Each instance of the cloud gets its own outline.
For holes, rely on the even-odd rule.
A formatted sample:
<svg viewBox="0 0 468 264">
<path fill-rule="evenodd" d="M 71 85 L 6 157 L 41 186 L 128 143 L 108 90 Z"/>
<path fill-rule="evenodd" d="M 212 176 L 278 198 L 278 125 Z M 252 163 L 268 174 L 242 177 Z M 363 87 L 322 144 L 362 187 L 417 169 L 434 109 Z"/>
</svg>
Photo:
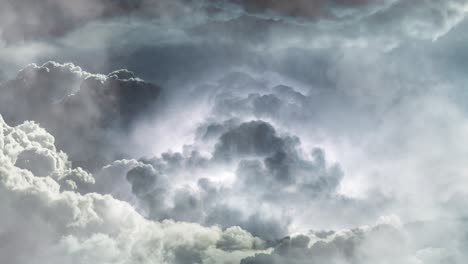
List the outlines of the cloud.
<svg viewBox="0 0 468 264">
<path fill-rule="evenodd" d="M 37 3 L 33 1 L 16 2 L 2 1 L 0 4 L 0 20 L 1 38 L 11 43 L 39 39 L 45 39 L 52 36 L 58 36 L 63 35 L 78 27 L 82 26 L 91 21 L 107 19 L 120 16 L 136 14 L 143 14 L 156 16 L 160 16 L 166 12 L 181 12 L 184 8 L 182 1 L 150 0 L 137 0 L 133 1 L 125 0 L 114 1 L 110 0 L 101 0 L 97 1 L 83 0 L 74 1 L 73 3 L 54 0 Z"/>
<path fill-rule="evenodd" d="M 0 198 L 0 209 L 4 215 L 1 221 L 0 240 L 9 244 L 2 243 L 0 258 L 2 262 L 17 263 L 29 263 L 33 261 L 40 263 L 86 262 L 105 263 L 116 261 L 120 263 L 150 263 L 156 261 L 163 263 L 193 263 L 196 259 L 204 263 L 238 263 L 240 259 L 264 248 L 264 242 L 239 228 L 231 228 L 224 231 L 216 227 L 205 228 L 196 224 L 178 223 L 173 221 L 155 222 L 146 220 L 129 205 L 110 196 L 93 193 L 82 195 L 73 191 L 61 191 L 61 178 L 65 177 L 73 181 L 85 172 L 80 169 L 72 169 L 65 154 L 56 151 L 52 136 L 35 124 L 30 122 L 16 127 L 10 127 L 0 120 Z M 36 159 L 33 170 L 17 167 L 18 158 L 29 153 L 28 146 L 35 146 L 39 153 L 48 151 L 62 163 L 64 167 L 51 169 L 49 175 L 34 176 L 35 168 L 42 168 L 50 162 L 45 159 Z"/>
<path fill-rule="evenodd" d="M 448 245 L 436 245 L 437 241 L 424 239 L 410 226 L 403 226 L 396 223 L 384 222 L 374 225 L 328 233 L 323 239 L 313 232 L 307 235 L 298 235 L 282 239 L 275 247 L 271 253 L 260 253 L 253 257 L 248 257 L 242 260 L 241 264 L 278 263 L 289 263 L 293 264 L 306 263 L 405 263 L 438 263 L 443 262 L 460 263 L 463 253 L 457 249 L 453 250 Z M 427 226 L 420 228 L 431 234 L 433 229 Z M 448 231 L 447 226 L 436 228 Z M 466 239 L 462 239 L 458 242 L 466 243 Z M 445 239 L 442 235 L 439 239 Z"/>
<path fill-rule="evenodd" d="M 128 203 L 118 200 L 109 195 L 94 193 L 80 194 L 72 190 L 60 190 L 63 183 L 59 180 L 74 171 L 78 174 L 84 173 L 79 169 L 73 169 L 65 154 L 56 150 L 53 137 L 35 123 L 28 122 L 12 128 L 0 119 L 0 209 L 4 216 L 0 221 L 0 260 L 11 263 L 29 263 L 33 261 L 40 263 L 86 262 L 103 263 L 113 262 L 124 263 L 151 263 L 155 261 L 163 263 L 283 263 L 376 263 L 438 263 L 442 262 L 461 263 L 466 259 L 465 246 L 466 240 L 465 221 L 430 222 L 403 224 L 395 216 L 382 218 L 376 225 L 336 231 L 312 231 L 307 234 L 290 236 L 276 241 L 266 242 L 235 226 L 224 229 L 217 227 L 203 227 L 197 224 L 178 222 L 171 220 L 156 222 L 144 218 Z M 15 165 L 19 156 L 33 146 L 41 153 L 49 151 L 62 166 L 55 167 L 48 176 L 37 176 L 27 168 L 20 168 Z M 143 171 L 134 173 L 131 177 L 148 173 L 148 177 L 154 177 L 154 171 L 148 165 L 140 167 Z M 36 160 L 39 169 L 49 160 Z M 133 162 L 128 161 L 113 164 L 119 167 Z M 203 188 L 209 188 L 205 182 Z"/>
<path fill-rule="evenodd" d="M 348 214 L 356 214 L 356 221 L 363 216 L 357 217 L 363 206 L 371 213 L 381 201 L 377 199 L 369 202 L 363 202 L 340 196 L 337 191 L 343 177 L 343 173 L 338 164 L 328 163 L 323 149 L 316 148 L 307 153 L 303 153 L 299 139 L 293 136 L 279 134 L 272 125 L 264 121 L 247 121 L 239 124 L 229 120 L 223 123 L 204 124 L 197 130 L 200 135 L 196 144 L 186 147 L 182 153 L 166 153 L 150 159 L 145 158 L 125 169 L 126 178 L 131 185 L 108 183 L 116 189 L 106 188 L 104 193 L 116 194 L 121 193 L 124 185 L 127 194 L 120 196 L 136 206 L 145 215 L 156 220 L 169 219 L 194 222 L 209 226 L 218 225 L 224 228 L 239 226 L 256 236 L 268 240 L 273 241 L 287 235 L 292 224 L 310 217 L 299 209 L 290 210 L 289 205 L 293 201 L 297 208 L 316 208 L 313 210 L 333 211 L 338 207 L 346 208 Z M 211 154 L 205 155 L 198 152 L 205 141 L 214 142 Z M 326 217 L 315 221 L 337 221 Z M 99 172 L 96 176 L 97 184 L 106 185 L 101 183 Z M 211 134 L 211 138 L 204 136 L 203 132 Z M 130 189 L 133 195 L 127 195 Z"/>
<path fill-rule="evenodd" d="M 322 16 L 326 17 L 331 15 L 329 12 L 330 7 L 361 8 L 369 5 L 369 1 L 365 0 L 353 0 L 349 1 L 335 0 L 328 0 L 312 1 L 294 0 L 285 2 L 274 0 L 256 0 L 252 1 L 240 0 L 241 1 L 234 0 L 230 1 L 243 7 L 246 12 L 253 13 L 261 13 L 274 12 L 281 15 L 288 16 L 294 16 L 314 19 Z"/>
<path fill-rule="evenodd" d="M 241 6 L 245 12 L 271 18 L 281 19 L 288 22 L 301 23 L 315 22 L 320 25 L 321 20 L 327 29 L 331 29 L 335 26 L 346 28 L 350 25 L 359 26 L 368 33 L 381 35 L 376 30 L 387 28 L 389 32 L 411 37 L 425 39 L 435 39 L 446 34 L 466 16 L 466 1 L 458 0 L 441 2 L 437 1 L 429 1 L 411 2 L 396 0 L 381 1 L 374 3 L 366 0 L 344 1 L 325 0 L 321 1 L 307 1 L 297 0 L 285 2 L 272 0 L 262 0 L 260 1 L 232 1 Z M 432 16 L 425 16 L 431 12 Z"/>
<path fill-rule="evenodd" d="M 91 168 L 96 168 L 112 161 L 115 155 L 125 155 L 116 152 L 115 145 L 123 142 L 116 142 L 116 137 L 121 137 L 121 141 L 125 141 L 126 135 L 137 120 L 152 112 L 161 92 L 160 87 L 137 78 L 132 72 L 125 70 L 120 70 L 112 72 L 107 75 L 91 74 L 70 63 L 62 64 L 55 62 L 48 62 L 40 66 L 32 64 L 21 70 L 15 78 L 4 83 L 0 86 L 2 94 L 0 109 L 7 121 L 14 123 L 19 123 L 25 120 L 35 120 L 49 129 L 57 137 L 57 145 L 68 153 L 76 163 Z M 13 109 L 7 106 L 13 101 L 23 105 L 22 109 Z"/>
<path fill-rule="evenodd" d="M 260 121 L 251 121 L 253 122 L 244 123 L 237 127 L 221 135 L 219 142 L 213 154 L 215 158 L 227 159 L 238 156 L 267 156 L 284 150 L 287 146 L 288 141 L 294 143 L 294 139 L 287 138 L 283 139 L 277 136 L 274 128 L 270 124 Z"/>
<path fill-rule="evenodd" d="M 466 4 L 463 0 L 454 0 L 441 3 L 437 1 L 425 1 L 414 3 L 397 0 L 387 0 L 376 3 L 364 0 L 343 1 L 339 0 L 328 0 L 312 1 L 295 0 L 286 2 L 274 0 L 261 0 L 249 1 L 233 0 L 227 1 L 221 0 L 201 1 L 197 3 L 189 1 L 145 0 L 131 1 L 113 1 L 103 0 L 97 1 L 81 0 L 70 3 L 64 3 L 60 1 L 51 0 L 35 4 L 30 1 L 19 3 L 2 2 L 0 26 L 2 30 L 2 38 L 9 42 L 26 41 L 37 39 L 46 39 L 52 36 L 61 36 L 94 21 L 108 20 L 112 18 L 133 17 L 148 19 L 160 19 L 172 21 L 175 16 L 191 13 L 199 17 L 207 17 L 217 21 L 240 14 L 253 15 L 264 18 L 296 23 L 305 23 L 311 25 L 324 23 L 328 28 L 329 24 L 347 27 L 350 24 L 358 24 L 370 32 L 376 33 L 375 29 L 387 27 L 392 31 L 404 33 L 412 37 L 435 38 L 442 36 L 461 20 L 464 16 Z M 429 13 L 434 15 L 428 17 Z"/>
<path fill-rule="evenodd" d="M 321 241 L 313 243 L 310 237 L 303 235 L 296 236 L 291 238 L 286 238 L 279 243 L 271 254 L 260 254 L 254 257 L 250 257 L 241 261 L 242 264 L 275 263 L 290 263 L 294 264 L 305 263 L 372 263 L 377 260 L 380 263 L 390 263 L 396 261 L 399 263 L 411 263 L 410 258 L 406 253 L 404 236 L 401 231 L 391 226 L 385 225 L 379 225 L 366 230 L 360 229 L 350 230 L 346 232 L 333 235 L 329 242 Z M 387 258 L 390 262 L 385 262 Z"/>
<path fill-rule="evenodd" d="M 51 0 L 42 2 L 0 3 L 1 48 L 0 53 L 0 112 L 12 127 L 2 124 L 0 140 L 0 209 L 5 217 L 0 223 L 0 261 L 11 263 L 110 263 L 409 263 L 466 263 L 466 190 L 465 186 L 467 125 L 463 68 L 466 4 L 464 0 L 436 1 L 376 1 L 262 1 L 94 1 L 80 0 L 69 4 Z M 30 61 L 36 62 L 11 75 Z M 53 61 L 74 61 L 64 65 Z"/>
</svg>

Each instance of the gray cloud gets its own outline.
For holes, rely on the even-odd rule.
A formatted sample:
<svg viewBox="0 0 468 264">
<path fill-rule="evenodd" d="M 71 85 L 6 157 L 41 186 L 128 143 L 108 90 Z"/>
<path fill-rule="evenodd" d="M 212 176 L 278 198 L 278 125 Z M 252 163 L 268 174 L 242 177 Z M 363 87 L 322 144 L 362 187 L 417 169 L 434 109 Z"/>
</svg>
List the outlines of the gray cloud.
<svg viewBox="0 0 468 264">
<path fill-rule="evenodd" d="M 268 156 L 283 151 L 291 145 L 294 146 L 294 142 L 298 139 L 290 138 L 281 138 L 276 135 L 276 131 L 270 124 L 260 121 L 253 121 L 248 123 L 244 123 L 237 127 L 221 135 L 219 142 L 216 147 L 214 153 L 214 158 L 227 159 L 238 156 L 243 156 L 247 157 L 252 156 Z"/>
<path fill-rule="evenodd" d="M 142 15 L 160 16 L 166 12 L 180 12 L 184 10 L 183 1 L 149 0 L 137 0 L 133 1 L 125 0 L 101 0 L 97 1 L 83 0 L 74 1 L 73 3 L 54 0 L 49 0 L 38 3 L 33 1 L 12 2 L 3 0 L 0 4 L 1 16 L 0 22 L 1 38 L 9 42 L 26 41 L 34 39 L 45 39 L 51 36 L 58 36 L 63 35 L 76 28 L 84 25 L 90 21 L 135 14 Z"/>
<path fill-rule="evenodd" d="M 467 125 L 463 69 L 466 1 L 337 1 L 262 1 L 89 1 L 81 0 L 68 3 L 53 1 L 14 3 L 0 0 L 0 113 L 13 127 L 0 123 L 0 262 L 15 263 L 154 263 L 447 263 L 466 263 L 466 164 Z M 11 74 L 33 60 L 38 64 L 29 64 L 16 75 Z M 75 62 L 62 65 L 48 60 Z M 47 128 L 51 135 L 30 120 Z"/>
<path fill-rule="evenodd" d="M 46 126 L 57 138 L 58 146 L 69 153 L 74 161 L 81 165 L 89 166 L 95 168 L 113 160 L 116 155 L 124 155 L 120 149 L 117 154 L 115 145 L 122 142 L 116 142 L 115 137 L 120 136 L 122 140 L 137 120 L 153 110 L 161 92 L 160 87 L 137 78 L 132 72 L 125 70 L 119 70 L 106 75 L 99 75 L 91 74 L 72 64 L 61 64 L 54 62 L 48 62 L 40 66 L 33 64 L 20 71 L 15 79 L 3 83 L 0 87 L 2 94 L 0 109 L 7 121 L 14 123 L 19 123 L 25 120 L 34 120 Z M 20 110 L 9 108 L 9 102 L 14 102 L 24 105 Z"/>
<path fill-rule="evenodd" d="M 13 263 L 28 263 L 32 261 L 43 263 L 53 263 L 94 261 L 98 263 L 106 263 L 117 259 L 122 263 L 150 263 L 156 260 L 171 263 L 191 263 L 196 260 L 205 263 L 313 263 L 390 263 L 394 261 L 401 263 L 462 263 L 466 256 L 464 251 L 466 240 L 465 221 L 426 222 L 403 225 L 394 217 L 384 218 L 376 225 L 332 232 L 312 232 L 308 234 L 291 236 L 272 243 L 273 250 L 265 250 L 268 244 L 238 227 L 231 227 L 224 230 L 214 227 L 209 228 L 194 224 L 170 221 L 156 222 L 146 220 L 129 205 L 110 196 L 93 193 L 82 195 L 72 191 L 60 191 L 58 179 L 67 175 L 74 170 L 79 173 L 80 169 L 72 169 L 65 154 L 56 150 L 53 137 L 31 121 L 15 127 L 10 127 L 0 120 L 0 159 L 2 160 L 0 174 L 0 208 L 4 214 L 1 220 L 0 243 L 1 260 Z M 18 168 L 15 164 L 24 151 L 28 152 L 32 145 L 41 152 L 48 152 L 58 165 L 46 176 L 35 176 L 31 170 Z M 151 168 L 147 166 L 143 174 L 155 176 Z M 47 160 L 37 160 L 38 167 Z M 139 177 L 131 172 L 130 177 Z M 204 188 L 210 189 L 204 182 Z M 22 250 L 27 245 L 28 251 Z"/>
<path fill-rule="evenodd" d="M 368 230 L 356 229 L 344 234 L 337 234 L 332 240 L 328 242 L 321 241 L 313 243 L 309 237 L 302 235 L 282 240 L 276 247 L 272 254 L 262 254 L 242 260 L 241 264 L 274 263 L 332 263 L 372 263 L 376 261 L 384 263 L 387 261 L 382 262 L 382 258 L 401 263 L 410 263 L 410 257 L 406 255 L 405 242 L 404 235 L 397 229 L 391 226 L 385 225 L 379 225 Z M 371 248 L 367 248 L 372 242 L 380 244 L 373 244 Z"/>
<path fill-rule="evenodd" d="M 241 261 L 242 264 L 273 263 L 385 263 L 432 263 L 446 262 L 451 263 L 459 263 L 464 257 L 462 252 L 457 249 L 452 249 L 446 245 L 441 245 L 432 237 L 428 240 L 426 236 L 421 236 L 421 231 L 433 235 L 433 226 L 448 232 L 451 228 L 441 226 L 437 223 L 419 223 L 420 227 L 418 231 L 412 225 L 401 226 L 394 222 L 376 224 L 375 225 L 336 232 L 329 232 L 325 239 L 319 238 L 317 233 L 288 237 L 280 241 L 272 252 L 267 254 L 263 253 L 258 254 L 254 257 L 249 257 Z M 458 241 L 465 244 L 465 240 L 457 235 Z M 445 239 L 443 234 L 437 239 Z M 450 224 L 458 225 L 455 221 Z"/>
<path fill-rule="evenodd" d="M 263 121 L 253 121 L 237 124 L 229 121 L 217 125 L 217 135 L 212 134 L 217 140 L 210 155 L 205 156 L 196 150 L 197 146 L 187 146 L 187 150 L 182 153 L 165 153 L 158 157 L 140 160 L 145 165 L 134 165 L 133 169 L 129 170 L 126 177 L 130 185 L 127 190 L 131 190 L 135 197 L 125 199 L 136 205 L 146 215 L 154 219 L 173 219 L 200 223 L 204 225 L 218 225 L 222 227 L 239 226 L 253 234 L 267 240 L 273 241 L 287 235 L 291 222 L 307 217 L 300 212 L 288 212 L 288 205 L 293 201 L 297 207 L 312 208 L 325 211 L 334 210 L 338 206 L 344 208 L 351 214 L 356 214 L 356 220 L 361 219 L 357 215 L 363 207 L 368 207 L 367 211 L 371 214 L 381 201 L 363 202 L 340 196 L 337 191 L 344 174 L 338 164 L 330 164 L 326 159 L 324 151 L 318 148 L 311 151 L 310 158 L 302 153 L 299 139 L 292 136 L 280 136 L 272 125 Z M 232 175 L 231 183 L 226 185 L 224 175 Z M 210 125 L 201 125 L 204 129 L 214 127 Z M 208 139 L 202 136 L 198 138 L 203 142 Z M 112 189 L 107 189 L 107 193 L 115 193 Z M 99 173 L 96 178 L 99 185 L 100 179 Z M 320 222 L 325 219 L 316 219 Z"/>
<path fill-rule="evenodd" d="M 274 0 L 256 0 L 252 1 L 240 0 L 232 0 L 231 2 L 240 5 L 246 12 L 253 13 L 261 13 L 274 12 L 281 15 L 302 17 L 311 19 L 315 19 L 319 17 L 326 17 L 333 16 L 330 12 L 330 7 L 356 8 L 355 9 L 364 7 L 371 4 L 366 0 L 350 0 L 346 1 L 340 0 L 328 0 L 312 1 L 294 0 L 285 2 Z"/>
</svg>

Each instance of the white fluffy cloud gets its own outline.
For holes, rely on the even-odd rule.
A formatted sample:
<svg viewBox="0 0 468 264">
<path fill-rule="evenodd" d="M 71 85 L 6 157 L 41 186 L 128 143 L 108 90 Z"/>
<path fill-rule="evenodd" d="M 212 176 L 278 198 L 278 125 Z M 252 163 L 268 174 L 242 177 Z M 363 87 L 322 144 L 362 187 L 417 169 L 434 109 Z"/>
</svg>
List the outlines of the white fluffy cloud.
<svg viewBox="0 0 468 264">
<path fill-rule="evenodd" d="M 391 263 L 395 262 L 413 264 L 446 262 L 451 263 L 462 263 L 467 256 L 463 249 L 466 244 L 465 221 L 455 221 L 403 224 L 395 217 L 382 218 L 376 225 L 341 231 L 312 231 L 305 235 L 297 235 L 274 242 L 266 242 L 235 226 L 223 230 L 216 226 L 206 227 L 191 223 L 175 222 L 171 220 L 156 222 L 144 218 L 129 204 L 111 196 L 94 193 L 80 194 L 72 190 L 64 190 L 60 187 L 70 185 L 60 179 L 70 177 L 69 181 L 79 182 L 77 174 L 86 173 L 80 169 L 73 169 L 65 154 L 56 150 L 54 146 L 54 138 L 43 129 L 31 121 L 15 127 L 10 127 L 0 118 L 0 208 L 2 215 L 0 222 L 0 261 L 8 263 L 125 263 L 284 263 Z M 44 175 L 34 175 L 36 168 L 48 168 L 51 163 L 57 164 Z M 121 161 L 111 165 L 122 169 L 132 165 L 132 161 Z M 25 159 L 35 159 L 30 168 L 17 166 L 18 162 L 24 165 Z"/>
<path fill-rule="evenodd" d="M 3 216 L 0 222 L 0 258 L 3 263 L 153 263 L 238 263 L 242 258 L 263 249 L 265 245 L 263 241 L 238 228 L 230 228 L 224 231 L 216 227 L 205 228 L 196 224 L 178 223 L 169 220 L 162 222 L 153 222 L 145 219 L 128 204 L 110 196 L 93 193 L 82 195 L 73 191 L 62 191 L 60 184 L 69 185 L 71 181 L 80 184 L 79 180 L 87 181 L 76 175 L 85 173 L 79 169 L 72 169 L 65 154 L 55 150 L 53 137 L 37 125 L 31 122 L 15 127 L 10 127 L 0 120 L 0 208 Z M 24 166 L 18 168 L 18 163 Z M 67 181 L 60 180 L 68 177 Z"/>
</svg>

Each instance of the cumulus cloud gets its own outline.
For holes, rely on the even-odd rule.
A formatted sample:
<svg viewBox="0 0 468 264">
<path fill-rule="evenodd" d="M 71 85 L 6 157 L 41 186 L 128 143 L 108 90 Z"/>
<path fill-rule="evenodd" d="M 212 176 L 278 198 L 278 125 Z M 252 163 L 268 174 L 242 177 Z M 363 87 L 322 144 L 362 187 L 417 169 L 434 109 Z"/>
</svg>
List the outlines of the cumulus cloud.
<svg viewBox="0 0 468 264">
<path fill-rule="evenodd" d="M 32 64 L 21 70 L 15 79 L 4 82 L 0 87 L 2 95 L 0 109 L 7 121 L 14 123 L 20 123 L 26 120 L 35 120 L 49 129 L 57 138 L 57 145 L 62 149 L 68 152 L 72 159 L 79 164 L 93 168 L 104 165 L 119 154 L 114 146 L 125 141 L 125 136 L 137 120 L 153 110 L 161 92 L 160 87 L 137 78 L 132 72 L 125 70 L 118 70 L 105 75 L 89 73 L 70 63 L 62 64 L 55 62 L 48 62 L 40 66 Z M 11 109 L 11 101 L 23 105 L 21 109 Z"/>
<path fill-rule="evenodd" d="M 275 129 L 267 123 L 260 121 L 251 121 L 253 122 L 244 123 L 237 127 L 221 135 L 219 143 L 216 147 L 214 154 L 215 158 L 229 158 L 237 156 L 266 156 L 283 151 L 284 149 L 288 147 L 286 142 L 290 141 L 294 142 L 294 139 L 287 138 L 283 139 L 276 135 Z"/>
<path fill-rule="evenodd" d="M 14 127 L 10 127 L 0 120 L 0 158 L 1 162 L 0 175 L 0 193 L 1 199 L 0 208 L 4 215 L 1 221 L 0 238 L 0 258 L 3 262 L 16 263 L 29 263 L 33 261 L 40 263 L 84 263 L 89 261 L 97 263 L 107 263 L 115 261 L 119 263 L 151 263 L 155 261 L 163 263 L 238 263 L 243 257 L 265 249 L 265 243 L 239 228 L 232 227 L 223 231 L 216 227 L 205 228 L 196 224 L 178 223 L 170 220 L 162 222 L 154 222 L 146 220 L 129 205 L 110 196 L 93 193 L 82 195 L 72 190 L 62 190 L 62 186 L 70 186 L 71 181 L 79 185 L 93 178 L 80 169 L 72 169 L 65 154 L 55 150 L 53 137 L 37 125 L 30 122 Z M 46 158 L 36 158 L 30 168 L 24 166 L 25 158 L 49 151 L 50 155 Z M 51 160 L 63 165 L 50 168 Z M 46 171 L 36 169 L 49 168 L 48 175 L 43 175 Z M 33 146 L 37 148 L 35 152 L 28 150 Z M 24 165 L 19 168 L 18 163 Z M 36 171 L 42 174 L 35 175 Z"/>
<path fill-rule="evenodd" d="M 443 262 L 458 263 L 467 257 L 458 245 L 466 243 L 465 232 L 458 229 L 467 223 L 463 220 L 449 221 L 445 224 L 438 222 L 421 222 L 406 224 L 402 224 L 397 216 L 386 216 L 379 219 L 376 224 L 363 226 L 357 228 L 332 231 L 312 231 L 307 234 L 302 234 L 284 238 L 276 244 L 272 252 L 257 254 L 253 257 L 248 257 L 240 263 L 361 263 L 391 263 L 395 262 L 402 263 L 438 263 Z M 453 240 L 458 242 L 451 244 L 449 236 L 453 236 Z"/>
<path fill-rule="evenodd" d="M 467 116 L 464 66 L 466 1 L 401 1 L 277 0 L 131 1 L 24 1 L 17 3 L 0 0 L 0 113 L 7 122 L 0 121 L 0 211 L 0 261 L 11 263 L 218 263 L 466 263 L 466 166 Z M 53 61 L 74 61 L 64 64 Z"/>
<path fill-rule="evenodd" d="M 309 209 L 311 214 L 316 210 L 322 210 L 323 218 L 313 220 L 314 223 L 334 222 L 339 225 L 340 220 L 329 218 L 325 212 L 333 212 L 337 207 L 346 208 L 345 214 L 353 215 L 357 223 L 375 212 L 378 204 L 382 204 L 383 200 L 361 201 L 342 196 L 337 192 L 344 174 L 338 165 L 327 161 L 324 150 L 316 147 L 305 154 L 297 137 L 279 134 L 272 125 L 264 121 L 249 121 L 238 123 L 232 119 L 225 122 L 209 125 L 203 124 L 196 130 L 200 134 L 197 143 L 186 147 L 182 153 L 168 152 L 156 157 L 133 162 L 113 179 L 96 175 L 97 184 L 101 186 L 115 186 L 111 188 L 103 188 L 101 192 L 119 195 L 139 208 L 140 212 L 153 219 L 174 219 L 200 223 L 207 226 L 218 225 L 222 227 L 239 226 L 255 235 L 270 241 L 274 241 L 288 234 L 291 227 L 300 222 L 310 227 L 312 223 L 305 224 L 310 216 L 299 208 Z M 204 142 L 212 145 L 211 153 L 203 154 L 199 151 Z M 368 213 L 365 218 L 359 211 L 366 206 Z M 125 174 L 128 183 L 118 184 Z M 292 201 L 296 204 L 294 210 L 289 206 Z M 206 137 L 204 133 L 210 134 L 213 138 Z"/>
<path fill-rule="evenodd" d="M 309 236 L 301 235 L 284 239 L 279 243 L 271 254 L 259 254 L 254 257 L 249 257 L 241 261 L 242 264 L 275 263 L 359 263 L 391 263 L 395 262 L 402 263 L 415 263 L 411 256 L 407 251 L 404 233 L 400 230 L 388 225 L 379 225 L 371 228 L 350 230 L 333 235 L 326 241 L 313 242 Z"/>
<path fill-rule="evenodd" d="M 402 263 L 437 263 L 444 261 L 458 263 L 466 257 L 461 244 L 456 247 L 438 242 L 449 238 L 463 244 L 463 231 L 455 236 L 449 234 L 466 223 L 453 221 L 446 225 L 439 223 L 431 223 L 404 225 L 395 217 L 382 218 L 376 225 L 332 232 L 318 231 L 303 235 L 296 235 L 275 241 L 266 242 L 237 227 L 223 229 L 167 220 L 160 222 L 147 220 L 135 211 L 130 205 L 111 196 L 94 193 L 80 194 L 72 190 L 62 190 L 62 186 L 68 184 L 59 180 L 73 173 L 70 180 L 74 180 L 85 171 L 78 168 L 73 170 L 65 154 L 56 150 L 54 146 L 54 138 L 43 129 L 31 122 L 10 128 L 2 119 L 0 125 L 0 158 L 1 162 L 0 177 L 0 208 L 4 214 L 1 221 L 0 241 L 9 241 L 0 247 L 2 261 L 13 263 L 29 263 L 33 261 L 41 263 L 85 262 L 106 263 L 114 261 L 121 263 L 151 263 L 155 261 L 163 263 L 281 263 L 355 263 L 391 263 L 395 261 Z M 64 165 L 52 169 L 50 174 L 36 176 L 32 170 L 17 167 L 18 158 L 33 145 L 39 152 L 50 151 L 52 157 Z M 154 173 L 147 165 L 140 165 L 136 171 L 127 175 L 132 181 L 136 177 L 151 178 Z M 50 162 L 44 159 L 35 161 L 39 167 Z M 120 166 L 130 162 L 122 162 L 113 166 Z M 440 226 L 435 232 L 433 225 Z M 144 184 L 136 187 L 145 189 Z M 206 189 L 208 183 L 201 183 Z"/>
</svg>

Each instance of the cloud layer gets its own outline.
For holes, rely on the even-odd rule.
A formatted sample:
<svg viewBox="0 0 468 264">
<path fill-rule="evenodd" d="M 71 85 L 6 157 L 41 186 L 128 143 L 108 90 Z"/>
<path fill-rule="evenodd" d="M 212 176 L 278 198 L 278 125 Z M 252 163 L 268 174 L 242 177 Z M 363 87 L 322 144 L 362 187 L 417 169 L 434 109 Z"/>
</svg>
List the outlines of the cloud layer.
<svg viewBox="0 0 468 264">
<path fill-rule="evenodd" d="M 466 189 L 468 117 L 465 68 L 467 4 L 466 0 L 376 1 L 179 0 L 99 1 L 0 1 L 0 234 L 0 263 L 230 263 L 253 264 L 263 263 L 404 264 L 467 263 Z"/>
</svg>

